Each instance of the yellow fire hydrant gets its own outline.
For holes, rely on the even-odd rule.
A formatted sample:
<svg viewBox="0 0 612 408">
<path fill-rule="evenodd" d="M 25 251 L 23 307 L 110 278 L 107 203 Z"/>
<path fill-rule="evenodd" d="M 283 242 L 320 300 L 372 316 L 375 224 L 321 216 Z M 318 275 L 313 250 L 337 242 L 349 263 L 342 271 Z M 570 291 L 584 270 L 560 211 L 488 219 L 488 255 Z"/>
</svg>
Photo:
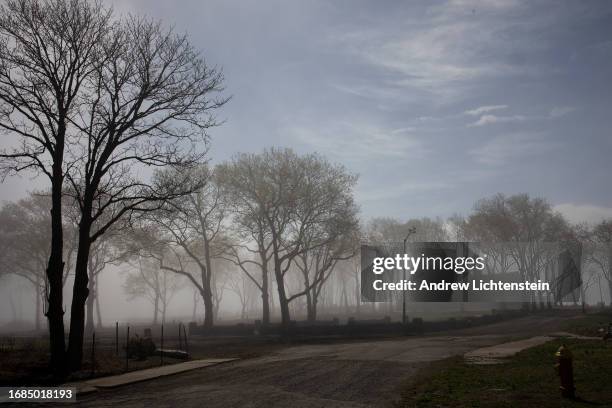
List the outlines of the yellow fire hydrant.
<svg viewBox="0 0 612 408">
<path fill-rule="evenodd" d="M 574 398 L 575 394 L 573 375 L 573 357 L 571 351 L 564 345 L 562 345 L 555 354 L 557 361 L 556 367 L 560 378 L 560 388 L 562 396 L 566 398 Z"/>
</svg>

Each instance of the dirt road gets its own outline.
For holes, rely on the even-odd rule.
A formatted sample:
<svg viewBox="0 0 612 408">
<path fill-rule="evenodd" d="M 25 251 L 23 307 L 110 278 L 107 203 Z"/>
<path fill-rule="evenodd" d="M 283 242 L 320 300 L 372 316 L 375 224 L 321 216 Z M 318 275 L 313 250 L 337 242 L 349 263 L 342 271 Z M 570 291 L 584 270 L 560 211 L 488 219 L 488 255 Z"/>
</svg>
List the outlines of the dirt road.
<svg viewBox="0 0 612 408">
<path fill-rule="evenodd" d="M 294 346 L 263 357 L 233 362 L 147 382 L 99 392 L 79 398 L 80 406 L 89 407 L 251 407 L 371 407 L 388 406 L 398 399 L 397 389 L 400 384 L 415 374 L 421 367 L 429 362 L 464 353 L 477 348 L 501 343 L 516 338 L 548 333 L 558 330 L 561 318 L 537 316 L 523 318 L 488 326 L 452 332 L 435 336 L 411 337 L 399 339 L 330 344 Z"/>
</svg>

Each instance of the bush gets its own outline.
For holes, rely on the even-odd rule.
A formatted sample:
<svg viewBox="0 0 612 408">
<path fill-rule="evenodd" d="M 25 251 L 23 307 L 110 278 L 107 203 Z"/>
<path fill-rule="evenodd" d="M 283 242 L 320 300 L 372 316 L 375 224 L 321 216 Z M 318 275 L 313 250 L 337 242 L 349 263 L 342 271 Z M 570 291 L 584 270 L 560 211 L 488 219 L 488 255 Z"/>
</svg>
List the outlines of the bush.
<svg viewBox="0 0 612 408">
<path fill-rule="evenodd" d="M 156 348 L 155 344 L 151 338 L 146 337 L 142 338 L 137 335 L 133 338 L 130 338 L 128 343 L 127 350 L 128 358 L 135 358 L 138 360 L 144 360 L 148 357 L 154 355 Z"/>
</svg>

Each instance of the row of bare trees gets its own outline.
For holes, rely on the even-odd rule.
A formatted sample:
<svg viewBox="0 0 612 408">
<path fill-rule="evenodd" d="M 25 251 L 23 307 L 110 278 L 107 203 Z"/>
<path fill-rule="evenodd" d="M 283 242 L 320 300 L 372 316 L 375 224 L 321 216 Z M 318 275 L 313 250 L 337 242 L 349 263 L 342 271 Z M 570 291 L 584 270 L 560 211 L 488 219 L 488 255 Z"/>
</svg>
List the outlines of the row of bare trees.
<svg viewBox="0 0 612 408">
<path fill-rule="evenodd" d="M 162 206 L 166 201 L 186 193 L 191 186 L 178 179 L 164 186 L 148 182 L 147 168 L 168 166 L 189 167 L 203 159 L 207 139 L 206 130 L 216 124 L 211 112 L 225 103 L 226 99 L 213 96 L 220 91 L 223 78 L 220 71 L 207 65 L 186 37 L 165 29 L 159 23 L 142 18 L 117 16 L 100 3 L 81 0 L 9 0 L 0 7 L 0 128 L 6 131 L 5 149 L 0 154 L 4 175 L 30 170 L 48 177 L 51 197 L 51 246 L 46 269 L 48 322 L 51 348 L 51 365 L 60 376 L 81 366 L 86 302 L 88 297 L 90 252 L 98 239 L 121 223 L 129 222 L 140 214 Z M 65 267 L 62 205 L 67 197 L 76 202 L 78 210 L 77 243 L 68 348 L 65 343 L 62 290 Z"/>
<path fill-rule="evenodd" d="M 332 164 L 318 154 L 301 155 L 287 149 L 270 149 L 258 154 L 242 154 L 213 168 L 203 165 L 190 169 L 185 173 L 174 168 L 156 173 L 155 178 L 160 184 L 185 177 L 195 184 L 192 192 L 177 199 L 166 201 L 164 206 L 141 217 L 127 243 L 135 248 L 129 251 L 137 256 L 157 260 L 159 269 L 183 276 L 201 296 L 204 307 L 204 326 L 212 326 L 223 294 L 218 279 L 228 279 L 219 269 L 230 265 L 245 275 L 260 290 L 262 307 L 262 324 L 270 324 L 270 276 L 274 279 L 283 325 L 289 325 L 291 319 L 289 304 L 302 296 L 308 298 L 309 316 L 313 321 L 316 316 L 316 303 L 322 288 L 337 262 L 352 257 L 356 252 L 358 244 L 358 219 L 352 191 L 357 178 L 340 166 Z M 303 286 L 290 293 L 286 277 L 299 271 Z M 230 276 L 235 291 L 247 284 Z M 244 308 L 248 299 L 241 299 Z"/>
<path fill-rule="evenodd" d="M 446 220 L 440 219 L 415 219 L 404 222 L 386 218 L 373 219 L 364 230 L 364 238 L 370 242 L 395 244 L 407 237 L 409 241 L 419 242 L 428 241 L 461 241 L 478 242 L 488 255 L 489 269 L 502 273 L 516 271 L 522 278 L 534 281 L 538 279 L 555 282 L 553 267 L 559 268 L 553 263 L 558 262 L 560 253 L 578 247 L 582 248 L 576 259 L 580 264 L 580 278 L 579 293 L 572 293 L 573 299 L 585 303 L 589 288 L 599 287 L 599 299 L 603 304 L 603 285 L 607 285 L 608 296 L 612 305 L 612 220 L 604 220 L 595 225 L 572 225 L 544 199 L 531 197 L 525 193 L 509 196 L 499 194 L 478 201 L 468 216 L 455 215 Z M 540 293 L 538 302 L 552 302 L 551 293 Z M 552 288 L 554 292 L 562 288 Z"/>
</svg>

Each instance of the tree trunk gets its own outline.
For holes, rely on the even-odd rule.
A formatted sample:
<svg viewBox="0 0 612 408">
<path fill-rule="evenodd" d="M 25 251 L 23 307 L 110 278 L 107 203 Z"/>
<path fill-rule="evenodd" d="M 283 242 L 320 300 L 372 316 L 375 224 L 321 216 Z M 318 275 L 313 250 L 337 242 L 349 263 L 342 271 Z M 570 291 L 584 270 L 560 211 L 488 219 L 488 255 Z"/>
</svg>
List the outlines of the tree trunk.
<svg viewBox="0 0 612 408">
<path fill-rule="evenodd" d="M 98 322 L 96 325 L 97 328 L 100 329 L 102 328 L 102 312 L 100 309 L 100 295 L 99 297 L 97 291 L 95 296 L 96 300 L 96 316 L 98 320 Z"/>
<path fill-rule="evenodd" d="M 361 296 L 360 292 L 359 281 L 359 276 L 360 275 L 356 274 L 355 279 L 355 288 L 354 292 L 355 302 L 355 313 L 358 315 L 360 312 L 360 306 L 361 300 L 360 296 Z"/>
<path fill-rule="evenodd" d="M 245 320 L 246 318 L 246 301 L 242 301 L 241 304 L 241 320 Z"/>
<path fill-rule="evenodd" d="M 316 295 L 311 294 L 309 289 L 306 294 L 307 319 L 307 321 L 311 322 L 315 322 L 317 319 L 317 299 Z"/>
<path fill-rule="evenodd" d="M 608 281 L 609 294 L 610 298 L 609 303 L 610 301 L 610 306 L 612 306 L 612 279 Z"/>
<path fill-rule="evenodd" d="M 90 296 L 88 296 L 86 303 L 86 318 L 85 333 L 90 334 L 94 331 L 94 298 L 92 290 L 90 288 Z"/>
<path fill-rule="evenodd" d="M 102 328 L 102 323 L 101 310 L 100 305 L 99 298 L 98 281 L 97 283 L 98 278 L 96 277 L 95 279 L 96 283 L 94 287 L 95 287 L 96 291 L 93 295 L 95 299 L 95 306 L 97 317 L 97 326 L 98 328 Z"/>
<path fill-rule="evenodd" d="M 281 322 L 283 329 L 288 330 L 290 326 L 291 319 L 290 316 L 289 303 L 287 299 L 282 271 L 281 263 L 275 253 L 274 271 L 276 279 L 278 295 L 279 299 L 279 304 L 281 315 Z"/>
<path fill-rule="evenodd" d="M 265 253 L 260 252 L 260 257 L 262 268 L 262 284 L 261 288 L 262 306 L 262 325 L 267 326 L 270 324 L 270 310 L 269 287 L 268 267 L 267 263 Z"/>
<path fill-rule="evenodd" d="M 205 264 L 201 271 L 202 281 L 202 296 L 204 303 L 204 321 L 203 323 L 204 327 L 211 327 L 214 325 L 215 311 L 215 307 L 213 299 L 212 286 L 212 269 L 210 253 L 210 246 L 208 241 L 205 236 L 204 240 L 205 258 Z"/>
<path fill-rule="evenodd" d="M 307 321 L 310 322 L 314 322 L 316 319 L 316 313 L 315 309 L 313 296 L 310 289 L 308 289 L 305 295 L 306 299 L 306 303 Z"/>
<path fill-rule="evenodd" d="M 93 274 L 93 268 L 90 261 L 88 259 L 88 274 L 89 296 L 87 297 L 86 308 L 86 320 L 85 333 L 89 334 L 93 333 L 94 329 L 94 299 L 96 291 L 95 284 L 95 280 Z"/>
<path fill-rule="evenodd" d="M 60 376 L 65 374 L 64 360 L 65 356 L 65 339 L 63 315 L 63 273 L 64 269 L 63 252 L 63 232 L 62 201 L 63 179 L 62 165 L 64 145 L 63 141 L 64 127 L 60 126 L 57 137 L 56 154 L 54 158 L 51 193 L 52 197 L 51 218 L 51 250 L 46 272 L 48 283 L 48 306 L 46 315 L 48 320 L 50 348 L 50 365 L 55 375 Z"/>
<path fill-rule="evenodd" d="M 41 285 L 40 282 L 40 278 L 37 278 L 35 285 L 35 294 L 36 298 L 35 313 L 35 329 L 37 332 L 40 331 L 41 327 L 41 296 L 40 289 Z"/>
<path fill-rule="evenodd" d="M 209 286 L 207 289 L 206 286 L 202 292 L 201 291 L 201 296 L 203 300 L 204 306 L 204 321 L 203 323 L 204 327 L 212 327 L 214 320 L 214 307 L 212 297 L 212 293 Z"/>
<path fill-rule="evenodd" d="M 197 317 L 196 318 L 197 312 L 197 293 L 195 289 L 193 292 L 193 302 L 192 317 L 191 321 L 195 322 Z"/>
<path fill-rule="evenodd" d="M 154 311 L 153 326 L 157 326 L 158 324 L 159 306 L 160 298 L 159 293 L 156 292 L 155 298 L 154 301 Z"/>
<path fill-rule="evenodd" d="M 72 301 L 68 353 L 68 362 L 71 370 L 77 370 L 81 368 L 83 353 L 83 340 L 85 325 L 85 305 L 89 294 L 88 283 L 88 261 L 91 244 L 90 237 L 91 221 L 87 218 L 88 210 L 84 209 L 84 214 L 79 225 L 79 239 L 75 269 L 75 280 L 73 290 L 73 297 Z"/>
</svg>

